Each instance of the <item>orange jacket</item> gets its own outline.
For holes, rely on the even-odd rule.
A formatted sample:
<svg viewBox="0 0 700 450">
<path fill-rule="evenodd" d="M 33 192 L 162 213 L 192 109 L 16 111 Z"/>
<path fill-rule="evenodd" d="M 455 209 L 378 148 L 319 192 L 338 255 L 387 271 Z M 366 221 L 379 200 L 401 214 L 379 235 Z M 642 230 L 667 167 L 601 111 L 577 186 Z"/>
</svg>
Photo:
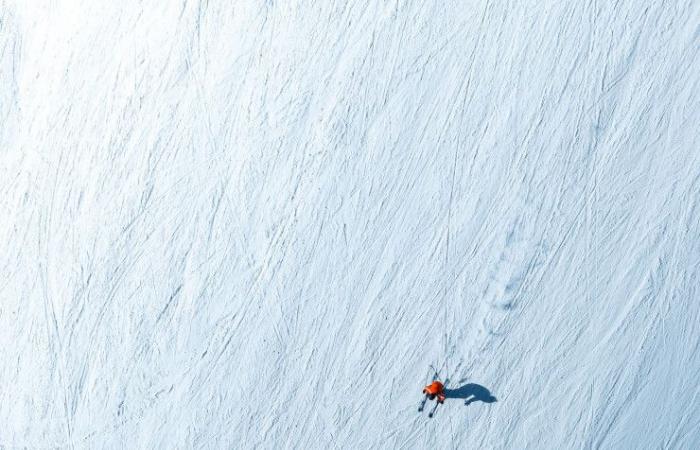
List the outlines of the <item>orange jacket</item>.
<svg viewBox="0 0 700 450">
<path fill-rule="evenodd" d="M 444 385 L 440 382 L 435 380 L 432 384 L 428 385 L 424 388 L 423 393 L 429 395 L 438 395 L 442 396 L 444 389 Z"/>
</svg>

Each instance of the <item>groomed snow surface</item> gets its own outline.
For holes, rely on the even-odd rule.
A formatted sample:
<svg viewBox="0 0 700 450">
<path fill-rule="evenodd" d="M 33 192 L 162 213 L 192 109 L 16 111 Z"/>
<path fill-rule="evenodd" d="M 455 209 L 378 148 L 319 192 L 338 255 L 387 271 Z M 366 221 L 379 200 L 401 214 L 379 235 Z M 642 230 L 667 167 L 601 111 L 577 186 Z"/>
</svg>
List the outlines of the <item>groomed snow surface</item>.
<svg viewBox="0 0 700 450">
<path fill-rule="evenodd" d="M 0 447 L 40 449 L 328 448 L 700 449 L 700 2 L 693 0 L 495 0 L 285 1 L 0 0 Z M 437 368 L 450 396 L 432 419 L 416 411 L 430 366 Z"/>
</svg>

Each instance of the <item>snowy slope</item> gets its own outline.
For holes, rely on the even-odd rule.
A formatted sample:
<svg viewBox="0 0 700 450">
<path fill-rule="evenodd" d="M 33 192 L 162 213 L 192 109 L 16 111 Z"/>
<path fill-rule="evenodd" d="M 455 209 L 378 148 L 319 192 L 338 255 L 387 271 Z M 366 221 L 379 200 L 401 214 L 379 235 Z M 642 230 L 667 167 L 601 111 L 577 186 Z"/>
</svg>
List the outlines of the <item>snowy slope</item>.
<svg viewBox="0 0 700 450">
<path fill-rule="evenodd" d="M 700 448 L 700 2 L 690 0 L 544 1 L 274 1 L 0 0 L 0 448 L 511 448 Z M 430 363 L 436 366 L 454 397 L 486 388 L 498 400 L 490 403 L 449 398 L 432 419 L 415 411 Z"/>
</svg>

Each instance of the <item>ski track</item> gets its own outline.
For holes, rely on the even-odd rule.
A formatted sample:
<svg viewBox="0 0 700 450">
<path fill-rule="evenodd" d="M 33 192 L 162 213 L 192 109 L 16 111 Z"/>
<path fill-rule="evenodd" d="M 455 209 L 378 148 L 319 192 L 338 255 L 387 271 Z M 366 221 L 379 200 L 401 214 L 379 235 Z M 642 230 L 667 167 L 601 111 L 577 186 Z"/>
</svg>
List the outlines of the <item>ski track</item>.
<svg viewBox="0 0 700 450">
<path fill-rule="evenodd" d="M 700 3 L 689 0 L 496 2 L 492 1 L 241 1 L 183 0 L 179 2 L 0 0 L 0 268 L 0 448 L 665 448 L 700 448 L 700 305 Z M 432 419 L 415 411 L 428 365 L 433 364 L 450 389 L 477 382 L 498 398 L 494 403 L 448 398 Z"/>
</svg>

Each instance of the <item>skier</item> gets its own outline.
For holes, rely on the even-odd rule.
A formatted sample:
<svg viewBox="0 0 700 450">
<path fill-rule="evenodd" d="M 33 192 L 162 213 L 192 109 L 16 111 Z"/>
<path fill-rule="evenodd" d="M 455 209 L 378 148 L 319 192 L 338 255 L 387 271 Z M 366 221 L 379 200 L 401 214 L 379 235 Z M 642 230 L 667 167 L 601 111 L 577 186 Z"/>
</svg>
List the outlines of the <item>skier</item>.
<svg viewBox="0 0 700 450">
<path fill-rule="evenodd" d="M 434 400 L 437 396 L 437 402 L 442 404 L 446 398 L 444 392 L 444 386 L 441 382 L 436 380 L 429 385 L 425 386 L 423 392 L 430 400 Z"/>
</svg>

